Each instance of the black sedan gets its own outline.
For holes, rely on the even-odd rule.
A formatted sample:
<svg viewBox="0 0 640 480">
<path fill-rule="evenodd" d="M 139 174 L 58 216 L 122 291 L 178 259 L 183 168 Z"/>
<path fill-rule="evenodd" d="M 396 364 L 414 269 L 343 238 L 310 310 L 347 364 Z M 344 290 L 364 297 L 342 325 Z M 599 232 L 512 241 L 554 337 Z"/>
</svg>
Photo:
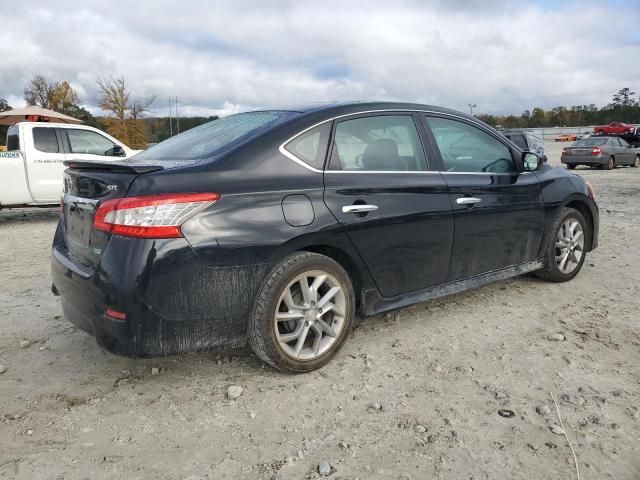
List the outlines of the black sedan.
<svg viewBox="0 0 640 480">
<path fill-rule="evenodd" d="M 242 113 L 208 123 L 166 141 L 129 160 L 106 163 L 68 161 L 64 179 L 63 211 L 52 247 L 52 292 L 59 294 L 66 318 L 91 334 L 109 351 L 130 356 L 154 356 L 249 344 L 260 358 L 277 368 L 298 373 L 318 368 L 334 357 L 348 337 L 356 315 L 369 316 L 529 272 L 555 282 L 571 280 L 582 267 L 586 253 L 597 246 L 599 216 L 592 189 L 581 177 L 548 165 L 534 153 L 524 152 L 487 125 L 462 113 L 424 105 L 393 103 L 351 103 L 328 106 Z"/>
</svg>

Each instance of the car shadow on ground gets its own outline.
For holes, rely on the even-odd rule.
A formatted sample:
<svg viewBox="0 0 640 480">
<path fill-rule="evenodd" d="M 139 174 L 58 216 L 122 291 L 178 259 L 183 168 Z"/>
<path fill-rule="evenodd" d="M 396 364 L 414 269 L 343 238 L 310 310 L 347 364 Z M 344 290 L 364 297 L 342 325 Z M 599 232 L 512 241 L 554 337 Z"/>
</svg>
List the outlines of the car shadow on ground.
<svg viewBox="0 0 640 480">
<path fill-rule="evenodd" d="M 41 207 L 37 208 L 15 209 L 6 209 L 0 210 L 0 226 L 3 225 L 17 223 L 26 223 L 49 222 L 58 221 L 60 214 L 60 208 L 56 207 L 44 208 Z"/>
</svg>

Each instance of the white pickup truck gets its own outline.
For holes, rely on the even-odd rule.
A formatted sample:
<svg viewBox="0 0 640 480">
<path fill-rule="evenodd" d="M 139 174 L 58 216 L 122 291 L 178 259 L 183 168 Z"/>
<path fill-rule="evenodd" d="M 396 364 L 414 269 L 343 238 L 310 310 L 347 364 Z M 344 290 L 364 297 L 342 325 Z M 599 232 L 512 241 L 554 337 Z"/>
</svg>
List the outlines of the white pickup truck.
<svg viewBox="0 0 640 480">
<path fill-rule="evenodd" d="M 131 149 L 119 141 L 102 131 L 92 127 L 76 125 L 52 123 L 21 122 L 9 127 L 7 135 L 7 152 L 0 152 L 0 208 L 24 206 L 34 206 L 60 203 L 63 182 L 64 161 L 69 160 L 119 160 L 133 156 L 141 151 Z"/>
</svg>

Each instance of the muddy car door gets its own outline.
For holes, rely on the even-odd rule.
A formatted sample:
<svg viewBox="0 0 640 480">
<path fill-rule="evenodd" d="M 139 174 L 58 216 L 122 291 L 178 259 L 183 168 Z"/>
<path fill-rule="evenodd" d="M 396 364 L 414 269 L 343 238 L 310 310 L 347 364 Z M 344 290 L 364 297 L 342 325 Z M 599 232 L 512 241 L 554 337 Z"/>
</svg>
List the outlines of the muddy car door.
<svg viewBox="0 0 640 480">
<path fill-rule="evenodd" d="M 419 119 L 410 113 L 397 113 L 360 115 L 335 122 L 329 162 L 324 175 L 325 189 L 324 200 L 329 209 L 344 228 L 364 261 L 382 295 L 390 297 L 430 287 L 444 282 L 447 275 L 453 236 L 452 212 L 446 184 L 441 174 L 429 169 L 430 160 L 424 152 L 418 128 Z"/>
<path fill-rule="evenodd" d="M 540 250 L 544 225 L 544 205 L 539 181 L 534 173 L 524 172 L 517 168 L 514 152 L 506 142 L 488 129 L 468 119 L 435 114 L 424 117 L 428 136 L 437 149 L 440 168 L 448 186 L 454 213 L 455 235 L 448 282 L 536 260 Z"/>
</svg>

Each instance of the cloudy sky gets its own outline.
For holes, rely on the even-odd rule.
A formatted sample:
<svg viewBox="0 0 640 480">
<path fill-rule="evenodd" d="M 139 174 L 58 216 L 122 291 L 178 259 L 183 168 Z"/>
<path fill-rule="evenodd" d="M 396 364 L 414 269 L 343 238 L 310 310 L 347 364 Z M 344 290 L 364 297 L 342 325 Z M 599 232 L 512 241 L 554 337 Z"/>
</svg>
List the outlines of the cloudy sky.
<svg viewBox="0 0 640 480">
<path fill-rule="evenodd" d="M 80 95 L 82 104 L 97 114 L 96 78 L 123 75 L 134 96 L 156 95 L 155 114 L 168 115 L 168 96 L 179 96 L 182 114 L 222 114 L 254 108 L 342 100 L 406 100 L 468 110 L 468 103 L 477 104 L 476 112 L 520 114 L 525 108 L 594 103 L 603 106 L 618 88 L 629 87 L 640 93 L 640 0 L 588 1 L 540 0 L 536 1 L 482 0 L 305 1 L 285 0 L 170 0 L 25 0 L 4 3 L 0 33 L 0 94 L 14 106 L 22 106 L 22 89 L 35 74 L 42 74 L 52 80 L 68 80 Z"/>
</svg>

